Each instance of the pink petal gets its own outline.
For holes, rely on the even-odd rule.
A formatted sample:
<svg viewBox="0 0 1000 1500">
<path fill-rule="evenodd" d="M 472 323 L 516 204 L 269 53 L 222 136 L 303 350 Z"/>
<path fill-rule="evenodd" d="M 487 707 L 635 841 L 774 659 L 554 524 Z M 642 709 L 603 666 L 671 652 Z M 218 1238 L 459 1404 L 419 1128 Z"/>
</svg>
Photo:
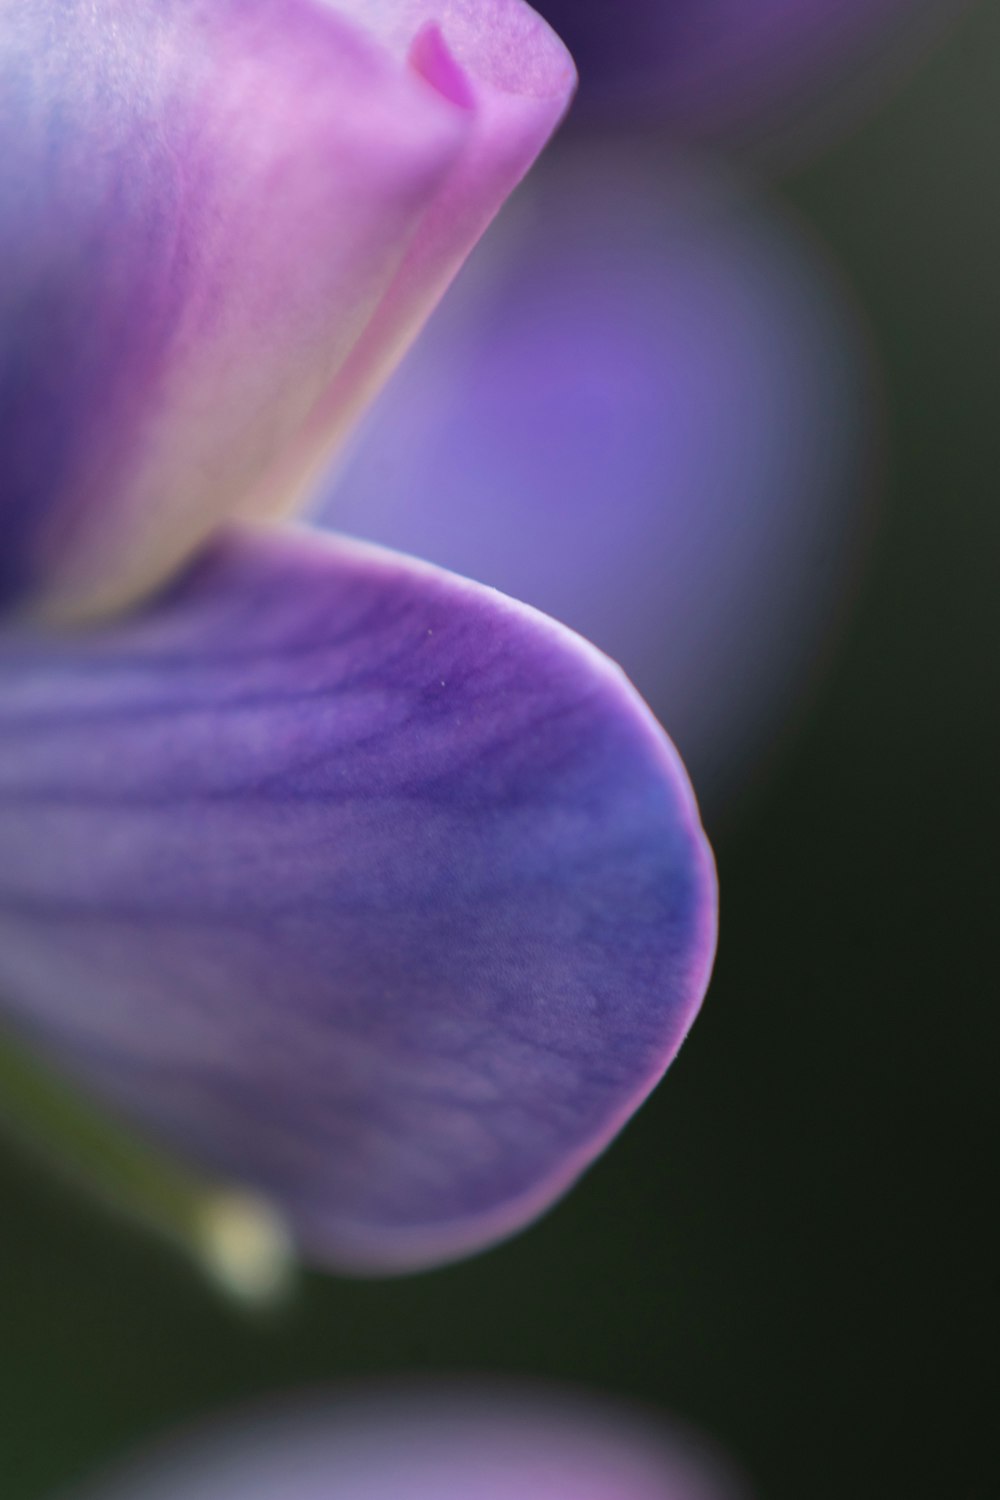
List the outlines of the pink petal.
<svg viewBox="0 0 1000 1500">
<path fill-rule="evenodd" d="M 46 0 L 27 8 L 5 7 L 0 20 L 0 502 L 0 598 L 68 615 L 116 608 L 169 574 L 226 516 L 271 514 L 293 505 L 313 463 L 400 352 L 497 206 L 544 142 L 572 90 L 573 68 L 549 29 L 517 0 L 472 12 L 444 7 L 435 32 L 412 4 L 366 7 L 300 0 L 167 0 L 141 7 L 120 0 Z"/>
</svg>

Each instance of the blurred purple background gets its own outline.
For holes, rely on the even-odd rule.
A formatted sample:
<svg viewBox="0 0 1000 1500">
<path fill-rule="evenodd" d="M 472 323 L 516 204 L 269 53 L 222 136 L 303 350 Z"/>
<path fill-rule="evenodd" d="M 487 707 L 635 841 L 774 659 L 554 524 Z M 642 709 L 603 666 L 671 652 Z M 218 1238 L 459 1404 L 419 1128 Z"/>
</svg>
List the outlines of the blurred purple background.
<svg viewBox="0 0 1000 1500">
<path fill-rule="evenodd" d="M 661 126 L 683 139 L 720 139 L 730 148 L 764 143 L 797 157 L 883 100 L 889 88 L 967 4 L 969 0 L 625 0 L 540 0 L 538 7 L 569 45 L 581 73 L 581 90 L 574 122 L 610 125 L 639 120 L 649 127 Z"/>
<path fill-rule="evenodd" d="M 878 385 L 860 315 L 822 248 L 780 205 L 714 166 L 628 142 L 554 151 L 470 264 L 397 374 L 322 502 L 325 523 L 427 558 L 521 598 L 577 629 L 619 662 L 653 706 L 683 754 L 699 794 L 713 804 L 751 780 L 755 759 L 768 749 L 813 679 L 831 634 L 851 602 L 872 520 L 879 433 Z"/>
</svg>

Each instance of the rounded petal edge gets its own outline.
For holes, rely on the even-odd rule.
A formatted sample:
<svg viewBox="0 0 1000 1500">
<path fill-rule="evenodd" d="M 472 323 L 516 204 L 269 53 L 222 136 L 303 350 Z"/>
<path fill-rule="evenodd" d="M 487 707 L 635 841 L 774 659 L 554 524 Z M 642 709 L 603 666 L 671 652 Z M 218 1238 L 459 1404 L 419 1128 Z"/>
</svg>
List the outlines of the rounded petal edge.
<svg viewBox="0 0 1000 1500">
<path fill-rule="evenodd" d="M 636 1110 L 676 1054 L 701 1004 L 715 948 L 716 890 L 712 859 L 684 769 L 661 728 L 616 666 L 570 630 L 489 589 L 378 548 L 293 529 L 232 532 L 141 615 L 86 634 L 0 637 L 0 833 L 7 857 L 0 889 L 0 985 L 5 1013 L 27 1039 L 131 1122 L 203 1168 L 275 1199 L 310 1258 L 361 1273 L 408 1271 L 466 1255 L 518 1230 L 561 1195 Z"/>
</svg>

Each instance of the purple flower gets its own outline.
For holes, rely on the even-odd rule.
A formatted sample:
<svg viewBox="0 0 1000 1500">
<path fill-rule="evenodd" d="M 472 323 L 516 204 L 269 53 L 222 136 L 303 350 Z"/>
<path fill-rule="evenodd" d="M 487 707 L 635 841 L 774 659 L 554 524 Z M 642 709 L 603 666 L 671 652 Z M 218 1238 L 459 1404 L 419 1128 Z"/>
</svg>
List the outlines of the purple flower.
<svg viewBox="0 0 1000 1500">
<path fill-rule="evenodd" d="M 550 31 L 517 0 L 327 4 L 320 0 L 168 0 L 154 7 L 56 0 L 3 11 L 0 35 L 0 518 L 8 622 L 0 642 L 0 997 L 15 1032 L 132 1123 L 203 1168 L 273 1197 L 312 1258 L 369 1271 L 408 1268 L 466 1253 L 516 1229 L 550 1203 L 604 1146 L 672 1060 L 703 998 L 714 945 L 715 875 L 688 782 L 673 749 L 629 683 L 592 646 L 524 605 L 409 558 L 301 529 L 244 523 L 283 509 L 415 329 L 490 216 L 554 128 L 572 86 L 572 67 Z"/>
<path fill-rule="evenodd" d="M 80 1500 L 276 1500 L 450 1500 L 748 1500 L 744 1483 L 712 1448 L 689 1432 L 667 1430 L 630 1410 L 532 1388 L 513 1390 L 484 1385 L 478 1388 L 392 1388 L 361 1395 L 347 1391 L 256 1410 L 166 1443 L 125 1466 L 82 1496 Z"/>
</svg>

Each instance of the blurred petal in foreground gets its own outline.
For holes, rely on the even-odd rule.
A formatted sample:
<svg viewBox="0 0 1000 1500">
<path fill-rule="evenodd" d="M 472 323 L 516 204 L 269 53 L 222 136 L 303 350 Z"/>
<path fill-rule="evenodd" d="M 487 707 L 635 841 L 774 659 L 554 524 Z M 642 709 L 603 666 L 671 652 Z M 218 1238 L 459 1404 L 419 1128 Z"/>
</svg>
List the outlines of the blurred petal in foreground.
<svg viewBox="0 0 1000 1500">
<path fill-rule="evenodd" d="M 573 66 L 552 32 L 519 0 L 487 0 L 474 15 L 458 0 L 432 5 L 400 0 L 365 7 L 343 0 L 156 0 L 40 0 L 0 6 L 0 599 L 66 616 L 117 608 L 167 575 L 226 517 L 266 515 L 292 506 L 313 465 L 410 338 L 501 201 L 527 167 L 558 120 L 573 87 Z"/>
<path fill-rule="evenodd" d="M 543 1389 L 497 1390 L 487 1386 L 479 1390 L 397 1389 L 360 1396 L 335 1392 L 306 1404 L 266 1406 L 162 1446 L 74 1500 L 353 1500 L 747 1500 L 748 1492 L 728 1464 L 703 1442 L 687 1433 L 666 1431 L 626 1409 L 555 1395 Z"/>
<path fill-rule="evenodd" d="M 863 335 L 850 302 L 828 264 L 789 219 L 727 179 L 629 147 L 555 153 L 477 256 L 381 399 L 341 473 L 329 485 L 321 514 L 329 524 L 423 556 L 521 598 L 577 629 L 623 665 L 677 742 L 703 799 L 718 801 L 735 780 L 745 786 L 753 756 L 769 746 L 849 599 L 868 525 L 877 408 Z"/>
<path fill-rule="evenodd" d="M 130 621 L 68 636 L 8 632 L 0 641 L 0 989 L 7 1019 L 45 1055 L 190 1161 L 274 1198 L 313 1258 L 370 1271 L 413 1267 L 463 1254 L 515 1230 L 551 1203 L 605 1145 L 660 1077 L 693 1020 L 707 981 L 714 939 L 715 877 L 688 784 L 670 744 L 620 673 L 583 640 L 501 595 L 393 554 L 295 531 L 239 534 L 220 544 L 162 598 Z"/>
</svg>

